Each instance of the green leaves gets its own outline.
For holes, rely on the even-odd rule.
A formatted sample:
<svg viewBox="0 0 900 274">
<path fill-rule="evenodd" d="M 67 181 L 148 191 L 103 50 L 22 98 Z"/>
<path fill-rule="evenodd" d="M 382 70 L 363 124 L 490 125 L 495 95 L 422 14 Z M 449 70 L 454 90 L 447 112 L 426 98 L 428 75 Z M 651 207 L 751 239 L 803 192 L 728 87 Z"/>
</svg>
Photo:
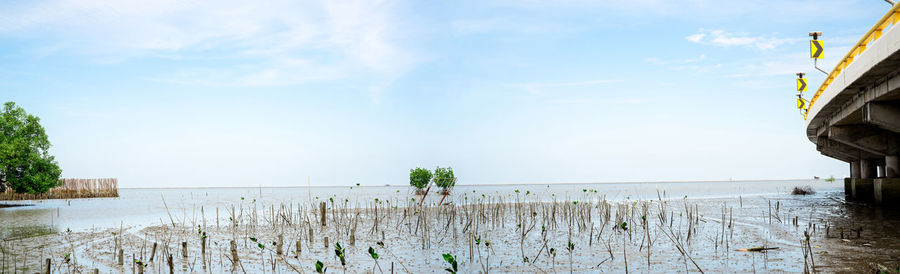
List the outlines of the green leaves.
<svg viewBox="0 0 900 274">
<path fill-rule="evenodd" d="M 369 247 L 368 250 L 369 255 L 375 260 L 376 260 L 380 257 L 379 256 L 373 247 Z"/>
<path fill-rule="evenodd" d="M 443 259 L 449 264 L 450 264 L 450 267 L 444 269 L 446 271 L 450 273 L 456 274 L 458 270 L 458 264 L 454 256 L 448 253 L 444 254 L 442 254 Z"/>
<path fill-rule="evenodd" d="M 410 185 L 419 189 L 425 188 L 428 185 L 432 178 L 432 172 L 426 169 L 420 168 L 410 169 Z"/>
<path fill-rule="evenodd" d="M 328 270 L 327 269 L 321 261 L 317 260 L 315 264 L 316 272 L 319 273 L 324 273 Z"/>
<path fill-rule="evenodd" d="M 40 119 L 27 113 L 13 102 L 6 102 L 0 114 L 0 191 L 4 191 L 8 188 L 12 188 L 15 192 L 35 194 L 43 193 L 58 185 L 61 171 L 53 156 L 49 154 L 50 143 L 44 129 L 39 123 Z"/>
<path fill-rule="evenodd" d="M 627 222 L 623 221 L 620 225 L 619 223 L 619 227 L 624 230 L 627 230 L 628 229 L 627 225 L 628 226 Z"/>
<path fill-rule="evenodd" d="M 346 265 L 344 250 L 340 244 L 339 243 L 335 243 L 335 253 L 341 262 L 341 265 L 344 266 Z"/>
<path fill-rule="evenodd" d="M 437 166 L 434 172 L 434 177 L 435 185 L 442 188 L 446 189 L 454 186 L 456 181 L 453 171 L 451 167 L 443 168 Z"/>
<path fill-rule="evenodd" d="M 249 237 L 249 238 L 252 242 L 256 242 L 258 247 L 261 249 L 263 249 L 266 247 L 260 242 L 258 242 L 258 239 L 254 237 Z"/>
</svg>

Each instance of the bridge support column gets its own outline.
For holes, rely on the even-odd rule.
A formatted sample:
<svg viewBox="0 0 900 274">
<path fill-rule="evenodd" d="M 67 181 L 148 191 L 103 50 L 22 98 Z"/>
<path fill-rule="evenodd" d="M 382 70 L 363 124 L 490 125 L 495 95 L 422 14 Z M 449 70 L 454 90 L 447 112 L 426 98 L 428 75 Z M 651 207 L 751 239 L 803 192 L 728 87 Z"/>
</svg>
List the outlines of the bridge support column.
<svg viewBox="0 0 900 274">
<path fill-rule="evenodd" d="M 861 159 L 860 162 L 860 177 L 858 178 L 867 179 L 872 179 L 877 175 L 876 172 L 876 166 L 874 162 L 874 161 L 867 159 Z"/>
<path fill-rule="evenodd" d="M 885 177 L 888 178 L 896 178 L 900 177 L 900 162 L 898 162 L 898 156 L 895 155 L 891 156 L 890 155 L 885 157 Z"/>
<path fill-rule="evenodd" d="M 850 178 L 860 178 L 860 161 L 858 160 L 856 161 L 854 161 L 850 162 Z"/>
<path fill-rule="evenodd" d="M 851 193 L 850 198 L 854 200 L 863 201 L 869 201 L 873 200 L 874 196 L 874 179 L 870 179 L 850 178 L 851 187 Z"/>
<path fill-rule="evenodd" d="M 873 179 L 873 200 L 875 204 L 882 205 L 900 205 L 900 179 L 896 178 L 882 178 L 878 179 Z"/>
</svg>

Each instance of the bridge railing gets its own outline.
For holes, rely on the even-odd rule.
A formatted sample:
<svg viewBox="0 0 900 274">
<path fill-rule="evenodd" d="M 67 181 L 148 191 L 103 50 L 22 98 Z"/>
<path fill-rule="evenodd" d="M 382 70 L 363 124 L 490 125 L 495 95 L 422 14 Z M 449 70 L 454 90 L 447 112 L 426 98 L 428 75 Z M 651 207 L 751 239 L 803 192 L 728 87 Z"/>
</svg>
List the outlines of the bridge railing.
<svg viewBox="0 0 900 274">
<path fill-rule="evenodd" d="M 866 50 L 867 46 L 881 37 L 883 31 L 891 27 L 895 26 L 900 19 L 900 5 L 895 5 L 862 37 L 836 65 L 811 99 L 809 105 L 810 110 L 819 97 L 841 72 L 850 64 L 854 61 L 854 58 Z"/>
</svg>

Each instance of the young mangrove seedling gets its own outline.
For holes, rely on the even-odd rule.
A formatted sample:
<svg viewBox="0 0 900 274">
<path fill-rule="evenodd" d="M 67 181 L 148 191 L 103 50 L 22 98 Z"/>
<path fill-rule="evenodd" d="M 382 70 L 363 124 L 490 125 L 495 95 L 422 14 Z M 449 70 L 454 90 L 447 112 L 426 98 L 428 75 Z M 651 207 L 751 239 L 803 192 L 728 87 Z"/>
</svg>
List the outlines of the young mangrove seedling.
<svg viewBox="0 0 900 274">
<path fill-rule="evenodd" d="M 555 260 L 556 252 L 555 248 L 550 248 L 549 251 L 550 256 L 551 254 L 552 264 L 552 268 L 555 268 Z"/>
<path fill-rule="evenodd" d="M 455 274 L 458 272 L 458 264 L 456 260 L 456 257 L 448 253 L 444 254 L 442 254 L 444 260 L 449 264 L 450 264 L 450 267 L 446 268 L 445 267 L 445 271 Z"/>
<path fill-rule="evenodd" d="M 250 240 L 257 243 L 257 245 L 260 249 L 264 249 L 264 245 L 260 242 L 258 242 L 258 239 L 254 237 L 249 237 Z"/>
<path fill-rule="evenodd" d="M 327 271 L 327 267 L 324 267 L 324 263 L 318 260 L 317 260 L 315 264 L 315 268 L 317 273 L 326 273 Z"/>
<path fill-rule="evenodd" d="M 378 263 L 379 254 L 378 256 L 378 254 L 373 247 L 369 247 L 368 250 L 370 257 L 372 257 L 375 262 L 375 266 L 377 266 L 379 270 L 383 273 L 383 271 Z M 374 271 L 374 266 L 373 268 L 373 273 Z"/>
<path fill-rule="evenodd" d="M 336 255 L 339 259 L 341 263 L 342 267 L 344 267 L 345 269 L 346 264 L 345 255 L 344 251 L 345 251 L 339 243 L 335 243 L 335 253 Z"/>
</svg>

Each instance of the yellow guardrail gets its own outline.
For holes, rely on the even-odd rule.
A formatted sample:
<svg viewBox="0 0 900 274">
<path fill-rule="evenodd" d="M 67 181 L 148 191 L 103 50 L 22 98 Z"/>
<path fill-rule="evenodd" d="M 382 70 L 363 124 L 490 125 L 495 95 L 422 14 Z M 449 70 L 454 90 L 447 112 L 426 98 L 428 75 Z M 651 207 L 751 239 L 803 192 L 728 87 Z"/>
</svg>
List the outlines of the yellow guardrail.
<svg viewBox="0 0 900 274">
<path fill-rule="evenodd" d="M 841 60 L 829 74 L 828 76 L 811 99 L 809 105 L 809 110 L 815 104 L 818 98 L 830 84 L 847 66 L 853 62 L 854 58 L 866 50 L 867 45 L 879 38 L 884 30 L 890 27 L 895 26 L 900 19 L 900 5 L 895 5 L 859 40 Z"/>
</svg>

